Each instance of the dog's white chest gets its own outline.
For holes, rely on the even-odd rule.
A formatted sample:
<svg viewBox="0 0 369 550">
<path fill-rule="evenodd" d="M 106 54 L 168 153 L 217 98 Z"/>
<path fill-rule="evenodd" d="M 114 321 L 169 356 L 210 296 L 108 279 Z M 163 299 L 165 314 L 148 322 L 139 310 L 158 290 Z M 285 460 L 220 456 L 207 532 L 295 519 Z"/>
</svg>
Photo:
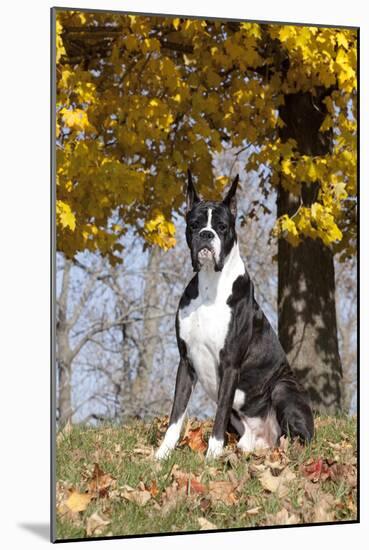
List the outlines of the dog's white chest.
<svg viewBox="0 0 369 550">
<path fill-rule="evenodd" d="M 224 345 L 228 331 L 231 314 L 230 308 L 225 301 L 220 300 L 212 303 L 204 301 L 199 297 L 194 300 L 185 308 L 179 311 L 179 332 L 186 345 L 188 355 L 198 376 L 199 380 L 207 394 L 214 400 L 217 401 L 219 371 L 218 373 L 219 361 L 219 354 Z"/>
</svg>

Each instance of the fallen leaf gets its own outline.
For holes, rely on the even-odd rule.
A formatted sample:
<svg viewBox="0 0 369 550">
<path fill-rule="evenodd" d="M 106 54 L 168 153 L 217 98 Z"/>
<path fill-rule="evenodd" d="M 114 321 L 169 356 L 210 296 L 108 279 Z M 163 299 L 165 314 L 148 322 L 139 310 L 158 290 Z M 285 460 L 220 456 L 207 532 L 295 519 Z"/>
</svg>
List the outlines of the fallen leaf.
<svg viewBox="0 0 369 550">
<path fill-rule="evenodd" d="M 177 507 L 177 505 L 181 503 L 186 497 L 186 487 L 184 486 L 180 488 L 178 487 L 178 483 L 174 480 L 171 485 L 166 488 L 163 494 L 162 499 L 163 504 L 162 509 L 162 514 L 165 515 Z"/>
<path fill-rule="evenodd" d="M 211 501 L 209 498 L 203 497 L 205 498 L 201 498 L 200 503 L 200 507 L 203 512 L 204 512 L 210 508 L 211 506 Z"/>
<path fill-rule="evenodd" d="M 330 477 L 329 468 L 328 464 L 321 457 L 316 460 L 310 459 L 306 464 L 301 465 L 301 471 L 303 475 L 304 475 L 314 483 L 328 479 Z"/>
<path fill-rule="evenodd" d="M 185 435 L 180 442 L 180 446 L 184 446 L 186 445 L 191 448 L 194 452 L 204 453 L 207 448 L 207 445 L 204 439 L 204 435 L 202 425 L 194 429 L 189 429 Z"/>
<path fill-rule="evenodd" d="M 81 517 L 79 513 L 80 512 L 74 512 L 69 508 L 66 506 L 65 502 L 63 502 L 57 506 L 57 512 L 63 519 L 67 519 L 73 523 L 74 524 L 79 526 L 82 525 Z"/>
<path fill-rule="evenodd" d="M 159 490 L 157 484 L 157 482 L 154 478 L 147 487 L 147 489 L 150 493 L 152 497 L 156 497 L 158 494 Z"/>
<path fill-rule="evenodd" d="M 332 510 L 334 503 L 334 499 L 332 495 L 325 493 L 321 495 L 314 508 L 314 515 L 313 522 L 329 522 L 334 520 L 334 514 Z"/>
<path fill-rule="evenodd" d="M 247 510 L 246 509 L 246 514 L 251 515 L 249 516 L 257 515 L 259 513 L 262 508 L 260 506 L 256 506 L 258 507 L 251 508 Z"/>
<path fill-rule="evenodd" d="M 330 466 L 329 471 L 329 477 L 334 481 L 345 481 L 351 488 L 355 488 L 357 485 L 357 470 L 353 465 L 349 464 L 334 463 Z"/>
<path fill-rule="evenodd" d="M 217 529 L 217 526 L 210 522 L 210 521 L 203 517 L 199 517 L 198 520 L 198 522 L 200 526 L 200 531 L 207 530 Z"/>
<path fill-rule="evenodd" d="M 86 521 L 86 532 L 87 536 L 97 535 L 101 535 L 104 530 L 106 526 L 110 524 L 110 520 L 102 517 L 98 512 L 94 512 Z"/>
<path fill-rule="evenodd" d="M 242 476 L 238 481 L 238 483 L 236 487 L 236 491 L 240 493 L 241 493 L 243 489 L 245 484 L 249 481 L 250 477 L 250 475 L 248 469 L 246 469 L 243 474 Z"/>
<path fill-rule="evenodd" d="M 289 442 L 288 438 L 284 435 L 283 434 L 280 438 L 279 443 L 279 448 L 284 452 L 286 452 L 289 446 Z"/>
<path fill-rule="evenodd" d="M 292 525 L 300 523 L 300 521 L 299 517 L 294 514 L 289 514 L 289 513 L 286 508 L 282 508 L 280 511 L 273 515 L 272 514 L 268 514 L 267 518 L 269 523 L 275 525 Z"/>
<path fill-rule="evenodd" d="M 213 503 L 214 502 L 220 501 L 228 505 L 232 505 L 236 503 L 238 499 L 237 498 L 234 491 L 234 486 L 232 482 L 224 481 L 209 481 L 209 495 Z"/>
<path fill-rule="evenodd" d="M 276 492 L 279 487 L 281 483 L 281 481 L 278 476 L 273 476 L 269 468 L 260 475 L 259 480 L 263 488 L 270 492 Z"/>
<path fill-rule="evenodd" d="M 206 487 L 201 482 L 200 478 L 194 474 L 190 472 L 184 472 L 180 470 L 177 464 L 174 464 L 171 471 L 171 474 L 174 480 L 177 481 L 179 488 L 185 487 L 187 494 L 196 493 L 206 493 Z"/>
<path fill-rule="evenodd" d="M 236 453 L 235 451 L 231 450 L 229 451 L 225 451 L 221 457 L 223 462 L 233 468 L 234 468 L 238 465 L 240 461 L 239 457 Z"/>
<path fill-rule="evenodd" d="M 206 470 L 206 472 L 209 476 L 213 477 L 217 477 L 223 471 L 222 468 L 217 467 L 213 466 L 208 466 Z"/>
<path fill-rule="evenodd" d="M 239 435 L 233 432 L 226 432 L 227 444 L 227 446 L 231 447 L 235 447 L 239 439 Z"/>
<path fill-rule="evenodd" d="M 228 477 L 230 481 L 236 489 L 239 483 L 235 473 L 233 472 L 235 471 L 230 470 L 228 473 Z"/>
<path fill-rule="evenodd" d="M 266 469 L 266 468 L 265 464 L 259 464 L 251 463 L 249 466 L 249 470 L 251 477 L 259 477 Z"/>
<path fill-rule="evenodd" d="M 131 487 L 127 485 L 125 485 L 120 493 L 121 497 L 122 497 L 140 506 L 144 506 L 151 498 L 151 495 L 149 491 L 145 490 L 138 489 L 138 490 Z"/>
<path fill-rule="evenodd" d="M 65 502 L 65 505 L 73 512 L 81 512 L 85 510 L 93 497 L 88 493 L 79 493 L 77 490 L 73 489 L 70 492 L 69 496 Z"/>
<path fill-rule="evenodd" d="M 266 467 L 269 467 L 274 475 L 278 475 L 285 467 L 289 462 L 289 460 L 285 453 L 278 448 L 275 448 L 268 454 L 266 458 L 264 463 Z"/>
<path fill-rule="evenodd" d="M 154 448 L 151 446 L 138 446 L 140 447 L 135 447 L 132 452 L 135 454 L 141 455 L 152 458 L 154 457 Z"/>
<path fill-rule="evenodd" d="M 259 478 L 259 480 L 264 489 L 270 492 L 276 493 L 279 497 L 283 498 L 288 494 L 289 490 L 288 483 L 297 477 L 287 466 L 281 473 L 280 475 L 276 476 L 273 475 L 270 469 L 264 471 Z"/>
<path fill-rule="evenodd" d="M 91 494 L 100 498 L 103 498 L 107 496 L 109 492 L 109 489 L 114 487 L 116 482 L 115 478 L 109 474 L 104 472 L 100 467 L 98 463 L 94 463 L 94 468 L 91 479 L 88 483 L 88 489 Z"/>
</svg>

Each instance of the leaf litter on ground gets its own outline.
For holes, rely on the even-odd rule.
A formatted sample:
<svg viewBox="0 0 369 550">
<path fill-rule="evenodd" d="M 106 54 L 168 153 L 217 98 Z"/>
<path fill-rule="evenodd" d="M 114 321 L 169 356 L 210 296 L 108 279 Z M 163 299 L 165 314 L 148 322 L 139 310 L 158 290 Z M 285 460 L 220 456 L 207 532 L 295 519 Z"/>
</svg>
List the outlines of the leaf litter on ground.
<svg viewBox="0 0 369 550">
<path fill-rule="evenodd" d="M 83 452 L 71 445 L 74 427 L 68 427 L 66 434 L 59 438 L 57 445 L 66 448 L 80 470 L 80 483 L 71 483 L 67 477 L 59 479 L 57 485 L 57 506 L 59 521 L 66 519 L 93 537 L 115 527 L 111 524 L 111 508 L 123 515 L 128 505 L 143 509 L 148 522 L 152 518 L 152 530 L 157 528 L 161 519 L 186 509 L 185 518 L 201 512 L 201 517 L 195 518 L 200 529 L 222 528 L 227 517 L 224 509 L 237 510 L 236 516 L 249 525 L 290 525 L 307 522 L 323 522 L 356 517 L 356 455 L 352 437 L 345 433 L 343 438 L 339 439 L 338 426 L 333 438 L 322 436 L 319 444 L 308 448 L 283 436 L 277 449 L 261 449 L 252 453 L 243 453 L 237 448 L 234 434 L 227 434 L 227 444 L 222 457 L 209 463 L 204 460 L 207 439 L 211 432 L 213 421 L 189 420 L 179 445 L 173 456 L 179 458 L 178 462 L 159 463 L 153 460 L 154 442 L 159 443 L 168 426 L 168 417 L 158 417 L 149 425 L 139 424 L 139 430 L 129 427 L 127 433 L 132 443 L 128 451 L 121 437 L 126 428 L 121 428 L 119 439 L 106 448 L 96 446 L 104 441 L 103 437 L 115 434 L 114 428 L 101 431 L 94 440 L 94 449 L 88 456 L 104 458 L 104 464 L 112 464 L 114 475 L 102 468 L 99 461 L 82 466 Z M 132 477 L 124 478 L 128 483 L 116 472 L 130 472 L 131 464 L 139 468 L 142 473 L 138 481 L 131 482 Z M 322 430 L 331 430 L 331 423 L 318 423 Z M 334 487 L 340 487 L 343 482 L 345 489 L 333 494 Z M 98 509 L 87 513 L 94 502 Z M 271 508 L 268 501 L 274 498 L 274 504 Z M 218 527 L 209 527 L 206 521 Z M 75 454 L 79 450 L 78 461 Z"/>
</svg>

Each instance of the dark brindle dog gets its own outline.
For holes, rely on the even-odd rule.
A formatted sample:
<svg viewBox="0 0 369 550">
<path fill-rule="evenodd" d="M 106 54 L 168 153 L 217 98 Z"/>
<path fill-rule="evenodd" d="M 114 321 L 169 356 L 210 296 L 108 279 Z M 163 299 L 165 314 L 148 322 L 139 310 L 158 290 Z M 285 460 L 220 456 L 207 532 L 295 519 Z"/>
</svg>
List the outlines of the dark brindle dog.
<svg viewBox="0 0 369 550">
<path fill-rule="evenodd" d="M 202 201 L 198 197 L 189 171 L 188 178 L 186 240 L 191 251 L 192 265 L 196 274 L 188 285 L 180 301 L 176 319 L 176 330 L 180 359 L 176 382 L 174 401 L 168 429 L 161 445 L 155 454 L 158 459 L 166 457 L 178 441 L 189 398 L 198 378 L 207 393 L 218 405 L 213 430 L 208 446 L 207 459 L 222 454 L 225 433 L 229 420 L 240 436 L 238 447 L 245 451 L 278 445 L 281 434 L 288 434 L 293 437 L 297 436 L 304 441 L 310 441 L 313 435 L 313 417 L 307 396 L 296 380 L 278 338 L 255 299 L 253 285 L 239 253 L 235 224 L 236 218 L 236 192 L 238 181 L 236 177 L 225 199 L 221 202 Z"/>
</svg>

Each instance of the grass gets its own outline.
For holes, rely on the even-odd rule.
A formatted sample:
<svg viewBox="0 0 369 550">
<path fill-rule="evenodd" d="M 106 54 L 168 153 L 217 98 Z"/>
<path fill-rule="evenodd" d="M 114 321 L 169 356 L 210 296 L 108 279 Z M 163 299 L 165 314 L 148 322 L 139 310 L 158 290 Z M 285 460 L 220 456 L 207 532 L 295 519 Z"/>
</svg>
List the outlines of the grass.
<svg viewBox="0 0 369 550">
<path fill-rule="evenodd" d="M 166 461 L 159 463 L 154 460 L 152 452 L 159 444 L 165 431 L 165 419 L 156 419 L 148 424 L 135 419 L 123 426 L 107 425 L 92 427 L 81 425 L 69 426 L 57 435 L 57 539 L 178 532 L 215 528 L 220 529 L 321 522 L 356 520 L 356 417 L 336 417 L 316 417 L 316 436 L 309 446 L 303 447 L 297 442 L 286 442 L 280 451 L 271 450 L 242 455 L 235 449 L 235 441 L 231 436 L 223 458 L 206 463 L 203 453 L 193 451 L 187 444 L 177 448 Z M 72 506 L 70 496 L 73 492 L 77 498 L 86 493 L 92 497 L 88 505 Z M 204 440 L 208 439 L 211 429 L 211 422 L 193 422 L 200 427 Z M 289 478 L 279 487 L 268 487 L 268 479 L 279 482 L 288 472 Z M 98 478 L 93 472 L 94 464 L 98 464 Z M 97 524 L 92 522 L 97 516 Z M 99 523 L 102 517 L 104 525 Z"/>
</svg>

